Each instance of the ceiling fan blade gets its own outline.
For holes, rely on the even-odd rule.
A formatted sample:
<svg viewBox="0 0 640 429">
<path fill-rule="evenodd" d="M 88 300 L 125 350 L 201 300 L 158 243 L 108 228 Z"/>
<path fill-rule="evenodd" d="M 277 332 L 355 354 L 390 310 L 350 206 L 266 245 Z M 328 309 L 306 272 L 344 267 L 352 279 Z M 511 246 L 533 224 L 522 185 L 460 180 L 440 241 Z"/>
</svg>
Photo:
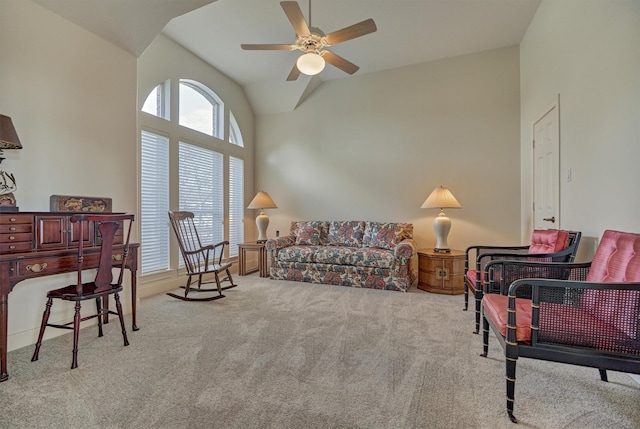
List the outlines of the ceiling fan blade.
<svg viewBox="0 0 640 429">
<path fill-rule="evenodd" d="M 280 4 L 292 25 L 297 35 L 306 37 L 310 35 L 310 31 L 302 13 L 301 9 L 296 1 L 281 1 Z"/>
<path fill-rule="evenodd" d="M 359 66 L 352 63 L 340 56 L 330 51 L 325 50 L 321 52 L 321 54 L 325 61 L 340 69 L 349 74 L 354 74 L 358 69 L 359 71 Z"/>
<path fill-rule="evenodd" d="M 333 32 L 325 36 L 328 46 L 334 45 L 375 32 L 377 29 L 376 25 L 373 19 L 368 19 Z"/>
<path fill-rule="evenodd" d="M 241 48 L 244 50 L 295 50 L 297 46 L 290 44 L 241 44 Z"/>
<path fill-rule="evenodd" d="M 299 76 L 301 72 L 300 71 L 297 67 L 296 63 L 294 63 L 293 67 L 287 77 L 286 81 L 296 81 Z"/>
</svg>

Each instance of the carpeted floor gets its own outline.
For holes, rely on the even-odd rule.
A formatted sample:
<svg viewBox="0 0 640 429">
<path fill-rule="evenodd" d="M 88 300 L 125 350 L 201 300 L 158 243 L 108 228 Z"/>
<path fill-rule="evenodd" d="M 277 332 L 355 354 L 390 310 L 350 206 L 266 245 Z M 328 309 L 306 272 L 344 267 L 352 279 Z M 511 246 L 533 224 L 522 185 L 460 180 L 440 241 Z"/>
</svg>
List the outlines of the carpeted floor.
<svg viewBox="0 0 640 429">
<path fill-rule="evenodd" d="M 413 288 L 407 293 L 275 281 L 254 276 L 236 277 L 239 287 L 225 292 L 227 298 L 205 303 L 187 303 L 162 295 L 143 299 L 138 313 L 140 330 L 128 333 L 131 345 L 125 348 L 116 322 L 109 324 L 104 338 L 97 338 L 97 328 L 88 327 L 80 333 L 79 369 L 70 370 L 72 336 L 67 335 L 44 342 L 38 363 L 31 363 L 32 346 L 8 353 L 11 378 L 0 385 L 0 428 L 485 428 L 640 428 L 640 388 L 627 374 L 609 373 L 610 383 L 601 382 L 595 369 L 523 359 L 518 361 L 515 413 L 520 422 L 517 427 L 509 421 L 505 410 L 504 361 L 501 349 L 492 335 L 489 358 L 481 358 L 481 336 L 473 335 L 473 312 L 462 312 L 463 297 L 430 294 Z"/>
</svg>

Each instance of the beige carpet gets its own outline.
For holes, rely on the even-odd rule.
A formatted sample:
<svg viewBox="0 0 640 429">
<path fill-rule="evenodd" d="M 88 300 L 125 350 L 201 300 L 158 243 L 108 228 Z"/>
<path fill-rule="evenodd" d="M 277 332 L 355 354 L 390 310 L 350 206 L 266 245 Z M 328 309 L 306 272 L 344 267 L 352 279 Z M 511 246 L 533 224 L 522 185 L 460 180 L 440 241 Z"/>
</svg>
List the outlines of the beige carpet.
<svg viewBox="0 0 640 429">
<path fill-rule="evenodd" d="M 480 357 L 481 337 L 473 334 L 473 312 L 462 312 L 463 296 L 433 295 L 413 288 L 407 293 L 275 281 L 254 276 L 236 277 L 239 287 L 226 292 L 226 299 L 204 303 L 187 303 L 161 295 L 142 300 L 139 316 L 140 331 L 129 333 L 130 347 L 123 347 L 117 323 L 110 323 L 104 338 L 96 338 L 97 328 L 88 327 L 81 332 L 78 370 L 70 370 L 71 336 L 67 335 L 44 342 L 38 363 L 30 362 L 32 346 L 9 353 L 11 378 L 0 385 L 0 428 L 489 428 L 640 428 L 640 388 L 627 374 L 609 373 L 610 383 L 601 382 L 595 369 L 523 359 L 519 359 L 515 412 L 520 425 L 510 423 L 505 411 L 504 364 L 501 348 L 492 336 L 489 359 Z"/>
</svg>

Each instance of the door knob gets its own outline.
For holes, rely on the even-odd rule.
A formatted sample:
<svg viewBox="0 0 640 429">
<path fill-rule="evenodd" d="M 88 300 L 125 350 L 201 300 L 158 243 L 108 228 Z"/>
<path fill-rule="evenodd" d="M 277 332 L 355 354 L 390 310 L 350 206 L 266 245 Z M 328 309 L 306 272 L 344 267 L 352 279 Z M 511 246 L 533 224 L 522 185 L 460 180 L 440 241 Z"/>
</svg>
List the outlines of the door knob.
<svg viewBox="0 0 640 429">
<path fill-rule="evenodd" d="M 555 216 L 554 216 L 550 218 L 543 218 L 543 221 L 549 221 L 553 223 L 555 223 Z"/>
</svg>

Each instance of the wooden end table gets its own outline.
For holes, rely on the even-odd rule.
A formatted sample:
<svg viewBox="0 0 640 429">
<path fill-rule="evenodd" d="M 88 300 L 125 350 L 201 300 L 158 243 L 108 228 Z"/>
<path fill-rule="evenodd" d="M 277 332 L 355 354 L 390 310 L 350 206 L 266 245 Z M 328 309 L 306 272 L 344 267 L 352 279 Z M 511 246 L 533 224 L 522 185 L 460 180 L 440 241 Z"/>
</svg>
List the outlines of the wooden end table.
<svg viewBox="0 0 640 429">
<path fill-rule="evenodd" d="M 432 249 L 418 249 L 419 271 L 418 288 L 422 290 L 434 293 L 456 295 L 464 293 L 464 268 L 465 252 L 458 250 L 452 250 L 448 253 L 440 252 L 436 252 Z"/>
<path fill-rule="evenodd" d="M 258 271 L 260 277 L 268 277 L 267 251 L 264 242 L 247 242 L 238 244 L 239 255 L 238 259 L 239 265 L 239 275 L 242 276 Z M 258 252 L 258 266 L 253 268 L 247 269 L 246 264 L 246 255 L 247 251 L 254 251 Z"/>
</svg>

